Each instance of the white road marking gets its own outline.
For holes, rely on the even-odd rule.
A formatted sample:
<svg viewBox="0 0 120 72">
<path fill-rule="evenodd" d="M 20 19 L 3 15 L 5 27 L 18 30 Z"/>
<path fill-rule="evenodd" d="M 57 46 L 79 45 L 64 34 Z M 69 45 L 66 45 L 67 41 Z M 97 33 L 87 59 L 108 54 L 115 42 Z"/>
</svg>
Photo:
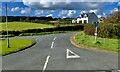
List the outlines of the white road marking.
<svg viewBox="0 0 120 72">
<path fill-rule="evenodd" d="M 55 38 L 52 40 L 56 40 L 56 36 Z"/>
<path fill-rule="evenodd" d="M 51 46 L 51 50 L 53 48 L 54 44 L 54 42 L 52 42 Z"/>
<path fill-rule="evenodd" d="M 36 40 L 39 40 L 39 38 L 36 38 Z"/>
<path fill-rule="evenodd" d="M 46 69 L 48 62 L 50 58 L 50 56 L 47 56 L 44 66 L 42 72 L 44 72 Z"/>
<path fill-rule="evenodd" d="M 71 51 L 72 50 L 67 49 L 66 56 L 66 58 L 80 58 L 80 56 Z M 69 53 L 74 54 L 70 56 Z"/>
<path fill-rule="evenodd" d="M 120 72 L 120 70 L 117 71 Z"/>
</svg>

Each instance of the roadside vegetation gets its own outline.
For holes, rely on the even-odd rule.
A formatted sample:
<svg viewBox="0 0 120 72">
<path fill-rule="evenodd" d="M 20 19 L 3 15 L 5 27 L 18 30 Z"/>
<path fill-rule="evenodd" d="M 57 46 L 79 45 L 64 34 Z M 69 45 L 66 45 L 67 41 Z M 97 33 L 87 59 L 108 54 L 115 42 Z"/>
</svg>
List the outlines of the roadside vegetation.
<svg viewBox="0 0 120 72">
<path fill-rule="evenodd" d="M 0 48 L 1 46 L 0 51 L 0 55 L 4 55 L 16 52 L 24 49 L 34 44 L 35 42 L 35 40 L 32 40 L 20 38 L 17 38 L 13 37 L 15 38 L 10 38 L 10 48 L 7 48 L 7 40 L 6 39 L 4 40 L 0 40 Z"/>
<path fill-rule="evenodd" d="M 99 24 L 97 29 L 98 37 L 107 38 L 113 38 L 117 39 L 120 35 L 119 28 L 120 30 L 120 25 L 119 24 L 109 23 L 102 23 L 104 24 Z M 95 31 L 95 26 L 92 24 L 87 24 L 85 25 L 84 26 L 84 30 L 85 34 L 90 35 L 94 35 Z"/>
<path fill-rule="evenodd" d="M 26 29 L 26 30 L 13 30 L 13 31 L 10 31 L 10 30 L 8 31 L 9 35 L 11 35 L 11 36 L 21 36 L 23 34 L 31 33 L 27 35 L 31 35 L 32 34 L 32 35 L 41 34 L 43 35 L 43 34 L 49 34 L 50 33 L 50 34 L 53 34 L 57 32 L 57 33 L 61 33 L 61 32 L 64 33 L 68 31 L 78 31 L 78 30 L 83 30 L 84 26 L 83 25 L 75 25 L 75 26 L 73 25 L 73 26 L 63 26 L 63 27 L 60 27 L 58 26 L 58 27 L 51 27 L 51 28 L 49 28 L 47 27 L 47 28 L 35 28 L 33 27 L 33 29 Z M 6 34 L 7 32 L 5 30 L 0 31 L 2 35 L 1 37 L 5 37 Z M 27 22 L 26 25 L 27 25 Z M 29 25 L 29 24 L 28 25 Z M 44 26 L 44 25 L 43 25 Z M 32 33 L 33 33 L 33 34 Z"/>
<path fill-rule="evenodd" d="M 73 37 L 72 38 L 75 45 L 81 47 L 79 48 L 83 47 L 81 48 L 97 49 L 109 51 L 116 52 L 120 52 L 119 45 L 118 45 L 120 34 L 119 30 L 120 28 L 120 20 L 117 18 L 120 17 L 120 12 L 117 13 L 108 18 L 104 20 L 104 23 L 100 23 L 98 26 L 97 35 L 97 40 L 95 43 L 95 39 L 94 35 L 95 31 L 95 27 L 94 24 L 90 23 L 92 24 L 85 24 L 84 27 L 84 31 L 80 32 Z"/>
<path fill-rule="evenodd" d="M 119 48 L 118 50 L 118 39 L 116 39 L 104 38 L 98 37 L 96 43 L 95 42 L 94 36 L 90 35 L 86 35 L 83 30 L 82 32 L 80 32 L 74 36 L 75 41 L 76 43 L 75 44 L 79 45 L 81 47 L 96 48 L 97 49 L 105 50 L 109 51 L 118 52 Z"/>
<path fill-rule="evenodd" d="M 55 31 L 51 32 L 47 32 L 35 33 L 22 33 L 18 36 L 32 36 L 37 35 L 41 35 L 54 34 L 63 33 L 72 32 L 70 31 Z"/>
</svg>

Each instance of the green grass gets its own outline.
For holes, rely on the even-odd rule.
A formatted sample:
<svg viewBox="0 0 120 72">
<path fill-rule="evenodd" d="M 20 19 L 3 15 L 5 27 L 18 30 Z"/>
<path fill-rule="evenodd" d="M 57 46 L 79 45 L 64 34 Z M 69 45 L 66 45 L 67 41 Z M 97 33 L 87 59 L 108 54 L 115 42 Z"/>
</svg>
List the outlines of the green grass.
<svg viewBox="0 0 120 72">
<path fill-rule="evenodd" d="M 0 52 L 1 50 L 0 55 L 4 55 L 9 53 L 18 51 L 22 49 L 35 43 L 35 42 L 36 41 L 27 39 L 17 38 L 11 38 L 10 41 L 10 48 L 7 48 L 7 40 L 0 40 L 0 47 L 3 47 L 1 48 L 0 48 Z"/>
<path fill-rule="evenodd" d="M 46 28 L 50 28 L 55 26 L 44 24 L 33 23 L 27 22 L 8 22 L 8 29 L 11 31 L 21 30 L 32 29 L 36 29 L 40 28 L 41 29 Z M 6 23 L 0 23 L 0 32 L 2 30 L 6 30 Z"/>
<path fill-rule="evenodd" d="M 84 32 L 80 32 L 80 33 L 75 35 L 75 39 L 78 43 L 79 45 L 83 45 L 88 47 L 95 48 L 102 49 L 110 51 L 118 52 L 118 39 L 115 39 L 103 38 L 98 37 L 97 40 L 96 44 L 95 41 L 94 36 L 86 35 L 85 36 Z"/>
</svg>

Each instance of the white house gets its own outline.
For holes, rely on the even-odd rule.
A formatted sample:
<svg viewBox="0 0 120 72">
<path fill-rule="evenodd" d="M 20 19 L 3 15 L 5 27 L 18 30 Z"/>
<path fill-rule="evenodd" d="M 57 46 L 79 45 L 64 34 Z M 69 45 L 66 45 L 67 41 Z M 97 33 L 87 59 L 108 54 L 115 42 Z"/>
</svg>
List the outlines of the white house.
<svg viewBox="0 0 120 72">
<path fill-rule="evenodd" d="M 73 18 L 72 23 L 76 23 L 77 21 L 78 20 L 74 19 Z"/>
<path fill-rule="evenodd" d="M 84 13 L 79 16 L 81 17 L 79 17 L 75 20 L 76 19 L 72 20 L 72 23 L 90 23 L 98 21 L 98 18 L 96 14 L 94 13 Z"/>
</svg>

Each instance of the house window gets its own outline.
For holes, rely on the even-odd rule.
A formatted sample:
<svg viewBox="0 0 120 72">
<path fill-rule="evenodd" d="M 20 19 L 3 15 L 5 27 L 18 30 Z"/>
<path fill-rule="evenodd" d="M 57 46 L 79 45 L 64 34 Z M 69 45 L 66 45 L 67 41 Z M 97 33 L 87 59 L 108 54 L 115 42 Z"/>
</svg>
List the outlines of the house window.
<svg viewBox="0 0 120 72">
<path fill-rule="evenodd" d="M 87 20 L 84 20 L 84 23 L 87 23 Z"/>
<path fill-rule="evenodd" d="M 79 23 L 82 23 L 82 21 L 79 21 Z"/>
</svg>

